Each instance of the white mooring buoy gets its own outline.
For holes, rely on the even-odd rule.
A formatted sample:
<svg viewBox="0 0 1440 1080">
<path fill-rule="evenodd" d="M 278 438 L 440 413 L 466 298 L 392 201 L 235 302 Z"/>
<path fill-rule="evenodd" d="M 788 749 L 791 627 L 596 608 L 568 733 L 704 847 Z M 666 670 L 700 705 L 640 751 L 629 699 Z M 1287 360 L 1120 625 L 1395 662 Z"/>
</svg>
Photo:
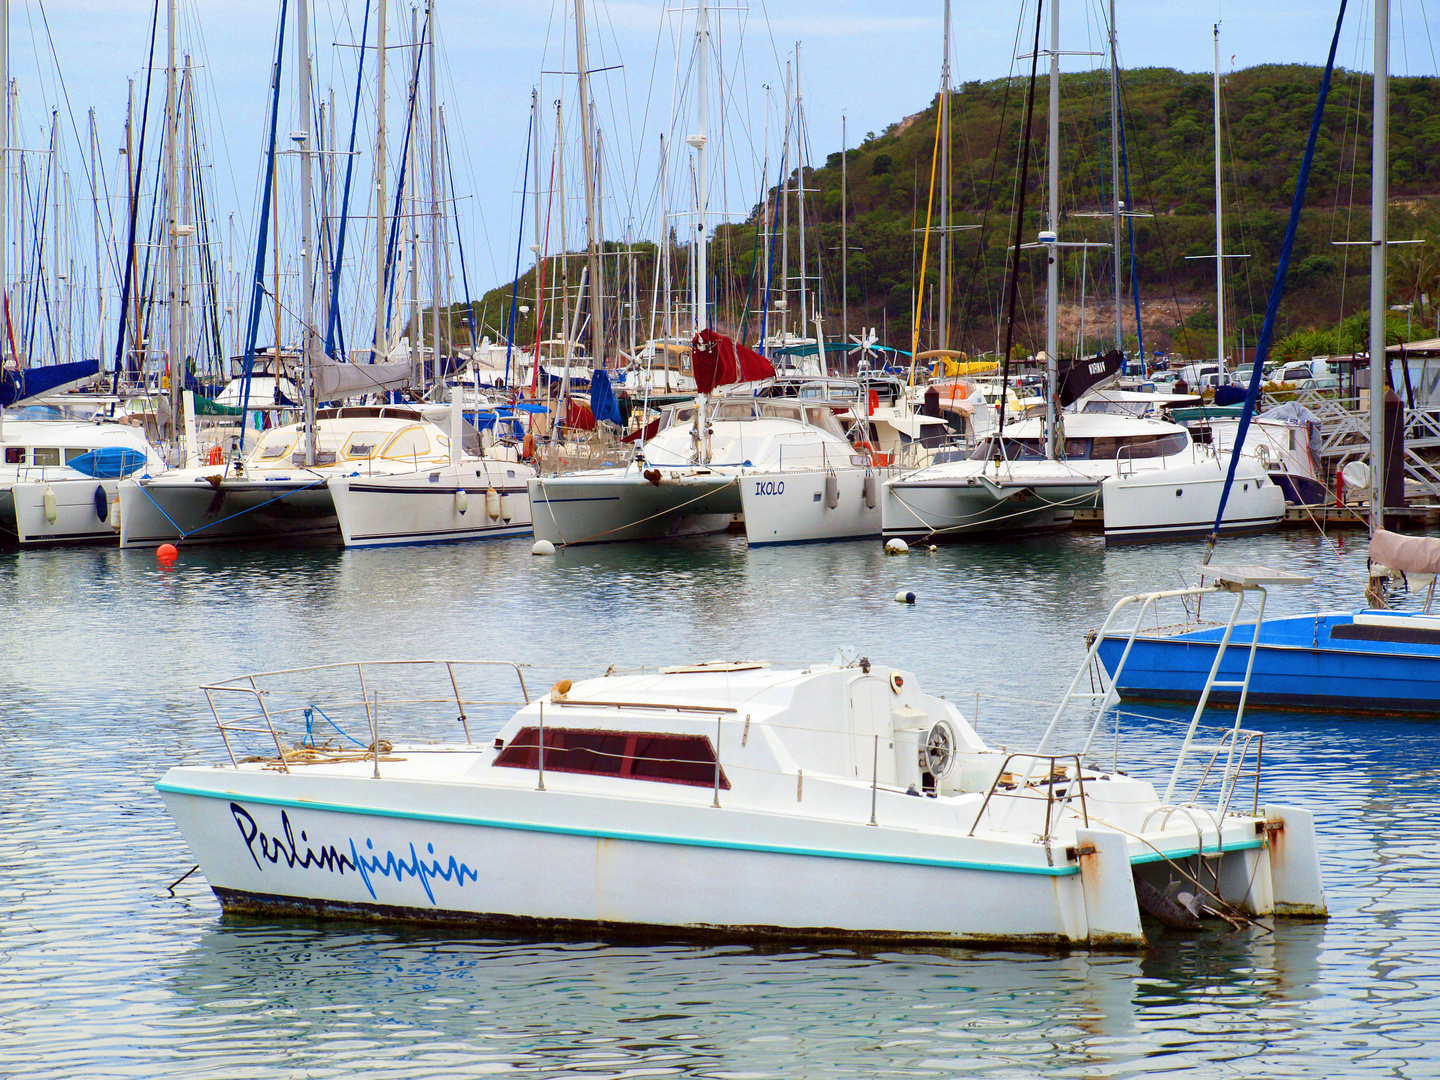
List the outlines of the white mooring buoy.
<svg viewBox="0 0 1440 1080">
<path fill-rule="evenodd" d="M 551 542 L 547 540 L 538 540 L 532 546 L 532 555 L 541 556 L 545 556 L 554 555 L 556 551 L 555 545 Z"/>
<path fill-rule="evenodd" d="M 892 555 L 905 554 L 909 552 L 909 546 L 903 539 L 897 538 L 892 538 L 885 543 L 885 552 Z"/>
<path fill-rule="evenodd" d="M 915 604 L 917 598 L 914 592 L 902 590 L 896 594 L 895 599 L 897 603 Z"/>
</svg>

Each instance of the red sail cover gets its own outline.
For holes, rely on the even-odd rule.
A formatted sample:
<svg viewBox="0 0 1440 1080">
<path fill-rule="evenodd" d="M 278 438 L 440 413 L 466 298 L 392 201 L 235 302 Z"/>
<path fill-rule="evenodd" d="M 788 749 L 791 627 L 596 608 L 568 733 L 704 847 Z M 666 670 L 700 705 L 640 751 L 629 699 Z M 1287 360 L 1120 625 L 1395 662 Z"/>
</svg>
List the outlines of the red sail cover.
<svg viewBox="0 0 1440 1080">
<path fill-rule="evenodd" d="M 708 393 L 718 386 L 772 378 L 777 374 L 769 361 L 759 354 L 719 333 L 707 328 L 701 330 L 692 340 L 692 369 L 699 393 Z"/>
</svg>

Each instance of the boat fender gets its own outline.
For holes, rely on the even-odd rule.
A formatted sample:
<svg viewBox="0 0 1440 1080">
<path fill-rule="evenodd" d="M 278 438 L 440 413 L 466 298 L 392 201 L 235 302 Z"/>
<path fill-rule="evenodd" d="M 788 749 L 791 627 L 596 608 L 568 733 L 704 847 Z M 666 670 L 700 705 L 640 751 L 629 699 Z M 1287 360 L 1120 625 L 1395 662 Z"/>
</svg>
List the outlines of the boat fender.
<svg viewBox="0 0 1440 1080">
<path fill-rule="evenodd" d="M 522 446 L 522 457 L 527 460 L 532 459 L 535 455 L 535 439 L 533 433 L 527 432 L 524 438 Z"/>
<path fill-rule="evenodd" d="M 646 469 L 642 474 L 644 478 L 657 487 L 661 485 L 663 474 L 657 469 Z"/>
<path fill-rule="evenodd" d="M 456 489 L 454 497 L 455 508 L 458 513 L 463 516 L 468 510 L 468 494 L 464 488 L 462 487 Z"/>
<path fill-rule="evenodd" d="M 52 527 L 58 519 L 58 502 L 52 486 L 47 485 L 42 497 L 45 519 Z"/>
<path fill-rule="evenodd" d="M 895 598 L 896 602 L 910 604 L 914 604 L 917 598 L 914 592 L 902 590 L 896 594 Z"/>
<path fill-rule="evenodd" d="M 514 515 L 513 511 L 512 500 L 508 494 L 502 494 L 500 497 L 500 516 L 503 521 L 508 524 L 512 519 Z"/>
<path fill-rule="evenodd" d="M 875 509 L 878 499 L 878 479 L 875 474 L 867 472 L 863 480 L 863 496 L 866 509 Z"/>
<path fill-rule="evenodd" d="M 834 509 L 838 506 L 839 500 L 839 492 L 838 477 L 833 473 L 829 473 L 825 479 L 825 505 L 830 509 Z"/>
<path fill-rule="evenodd" d="M 500 497 L 495 488 L 492 486 L 487 489 L 485 498 L 486 514 L 493 520 L 498 519 L 501 514 Z"/>
<path fill-rule="evenodd" d="M 887 555 L 896 555 L 908 553 L 909 547 L 904 540 L 897 537 L 891 539 L 885 543 L 884 548 Z"/>
<path fill-rule="evenodd" d="M 102 485 L 97 485 L 93 497 L 93 503 L 95 512 L 99 521 L 105 521 L 109 513 L 109 502 L 105 491 Z"/>
<path fill-rule="evenodd" d="M 113 530 L 117 532 L 121 531 L 121 501 L 118 493 L 111 503 L 109 520 Z"/>
</svg>

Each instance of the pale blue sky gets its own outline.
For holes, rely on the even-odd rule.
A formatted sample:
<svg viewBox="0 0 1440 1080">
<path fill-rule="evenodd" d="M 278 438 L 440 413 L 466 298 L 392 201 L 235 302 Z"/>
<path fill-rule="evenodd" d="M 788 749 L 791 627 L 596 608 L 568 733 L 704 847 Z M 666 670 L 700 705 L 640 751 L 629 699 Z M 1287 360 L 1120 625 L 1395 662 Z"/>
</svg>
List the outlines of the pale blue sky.
<svg viewBox="0 0 1440 1080">
<path fill-rule="evenodd" d="M 927 104 L 938 85 L 941 60 L 940 0 L 757 0 L 740 12 L 731 1 L 711 17 L 723 29 L 717 47 L 727 58 L 731 102 L 724 110 L 711 101 L 711 146 L 719 147 L 723 112 L 727 154 L 712 178 L 712 209 L 742 212 L 757 198 L 763 143 L 764 84 L 774 88 L 771 129 L 776 130 L 784 60 L 799 40 L 810 157 L 817 163 L 841 145 L 841 114 L 847 116 L 850 143 Z M 564 92 L 573 114 L 573 80 L 540 73 L 573 68 L 574 35 L 570 3 L 437 0 L 444 69 L 441 91 L 456 152 L 456 186 L 473 294 L 508 278 L 513 267 L 531 87 L 540 85 L 547 145 L 554 122 L 550 104 Z M 656 146 L 670 109 L 675 68 L 672 30 L 658 2 L 589 0 L 591 68 L 624 65 L 596 77 L 597 109 L 606 140 L 606 228 L 617 236 L 631 217 L 638 235 L 653 235 L 656 202 Z M 200 103 L 216 161 L 213 205 L 248 222 L 254 210 L 278 1 L 186 0 L 181 7 L 185 39 L 204 65 L 207 88 Z M 1221 20 L 1224 65 L 1242 67 L 1271 62 L 1323 63 L 1339 0 L 1254 0 L 1171 4 L 1118 0 L 1121 65 L 1211 69 L 1213 23 Z M 88 106 L 97 106 L 104 161 L 115 185 L 127 77 L 142 85 L 152 6 L 140 0 L 50 0 L 45 8 L 81 137 Z M 1021 4 L 954 0 L 953 78 L 957 83 L 1006 75 L 1012 68 Z M 11 5 L 12 72 L 20 79 L 24 147 L 46 145 L 49 105 L 59 99 L 36 1 Z M 357 41 L 364 0 L 315 0 L 316 91 L 335 85 L 342 124 L 348 121 L 355 51 L 334 44 Z M 1393 71 L 1434 74 L 1434 53 L 1420 0 L 1395 1 Z M 1103 49 L 1102 4 L 1062 4 L 1062 50 Z M 1348 67 L 1369 67 L 1369 4 L 1354 2 L 1348 14 L 1339 61 Z M 391 67 L 392 126 L 397 127 L 407 54 L 396 52 Z M 410 9 L 390 0 L 390 44 L 408 41 Z M 369 117 L 363 118 L 357 189 L 369 184 Z M 81 165 L 62 101 L 62 129 L 72 170 Z M 570 151 L 569 203 L 580 192 L 578 154 Z M 1100 59 L 1074 55 L 1063 62 L 1067 71 L 1090 68 Z M 683 191 L 683 167 L 672 167 L 672 191 Z M 572 213 L 569 242 L 576 247 L 580 219 Z M 294 60 L 287 57 L 286 87 L 293 88 Z M 692 31 L 694 14 L 681 14 L 685 36 Z M 164 15 L 161 11 L 159 55 L 163 66 Z M 300 121 L 283 117 L 280 125 L 286 133 Z M 156 74 L 156 102 L 163 91 L 163 74 Z M 683 137 L 693 123 L 688 117 L 675 133 Z M 89 233 L 88 213 L 76 229 Z"/>
</svg>

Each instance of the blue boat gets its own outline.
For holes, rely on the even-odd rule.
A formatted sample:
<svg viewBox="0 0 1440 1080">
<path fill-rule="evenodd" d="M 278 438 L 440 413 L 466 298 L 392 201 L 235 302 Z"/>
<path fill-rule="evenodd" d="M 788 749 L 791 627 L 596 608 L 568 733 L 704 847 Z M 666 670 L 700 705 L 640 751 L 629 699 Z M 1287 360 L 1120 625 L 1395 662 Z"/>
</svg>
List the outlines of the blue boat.
<svg viewBox="0 0 1440 1080">
<path fill-rule="evenodd" d="M 1440 615 L 1364 608 L 1354 612 L 1314 613 L 1263 619 L 1255 636 L 1253 624 L 1238 624 L 1225 647 L 1210 698 L 1211 703 L 1235 702 L 1240 691 L 1224 684 L 1242 681 L 1255 637 L 1254 659 L 1247 697 L 1248 704 L 1276 708 L 1440 717 Z M 1114 687 L 1124 700 L 1194 701 L 1200 699 L 1227 628 L 1216 626 L 1168 635 L 1138 633 Z M 1097 656 L 1112 678 L 1131 635 L 1114 632 L 1098 641 Z"/>
</svg>

